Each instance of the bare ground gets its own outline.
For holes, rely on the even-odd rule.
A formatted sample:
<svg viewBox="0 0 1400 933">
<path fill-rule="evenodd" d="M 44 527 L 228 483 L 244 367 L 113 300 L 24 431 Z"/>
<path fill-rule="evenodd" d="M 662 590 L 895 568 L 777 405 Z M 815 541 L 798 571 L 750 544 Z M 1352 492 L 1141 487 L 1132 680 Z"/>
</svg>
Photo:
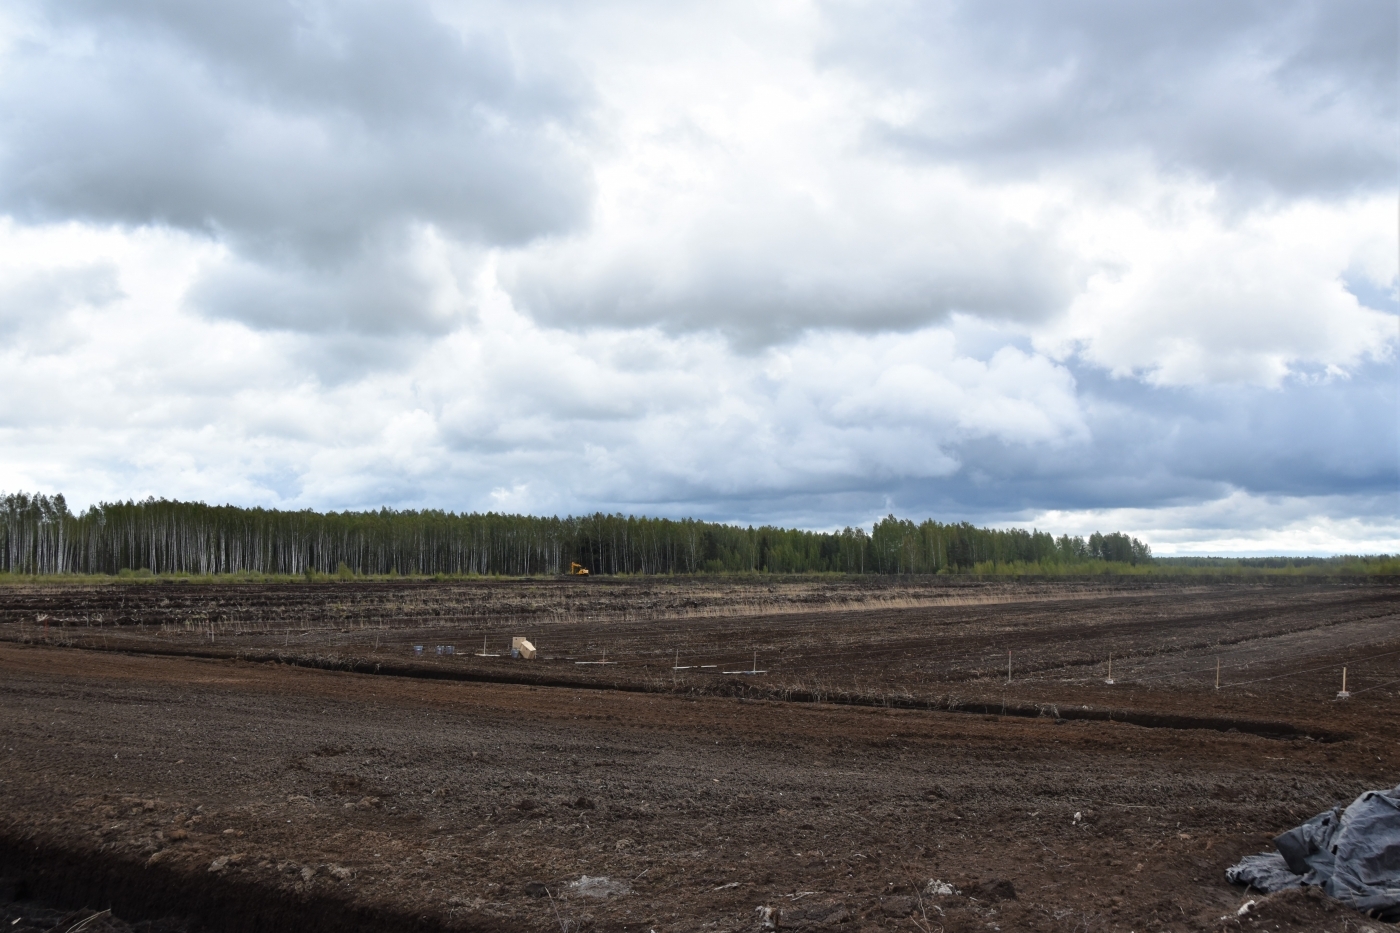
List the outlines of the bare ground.
<svg viewBox="0 0 1400 933">
<path fill-rule="evenodd" d="M 782 602 L 739 586 L 589 582 L 588 590 L 572 584 L 493 584 L 485 596 L 464 587 L 9 588 L 0 600 L 0 872 L 23 877 L 34 894 L 149 917 L 190 913 L 212 928 L 673 930 L 862 929 L 981 930 L 1360 930 L 1374 921 L 1313 895 L 1268 898 L 1240 919 L 1246 893 L 1225 883 L 1223 868 L 1320 809 L 1400 780 L 1400 592 L 1385 586 L 1018 585 L 890 588 L 855 582 L 783 583 Z M 549 661 L 412 655 L 411 644 L 507 637 L 529 621 Z M 673 670 L 677 650 L 716 665 L 721 674 Z M 576 665 L 605 643 L 617 666 Z M 311 669 L 261 660 L 275 658 L 381 672 Z M 765 675 L 732 675 L 758 649 Z M 1345 663 L 1354 697 L 1334 700 Z M 329 620 L 332 605 L 359 606 Z"/>
</svg>

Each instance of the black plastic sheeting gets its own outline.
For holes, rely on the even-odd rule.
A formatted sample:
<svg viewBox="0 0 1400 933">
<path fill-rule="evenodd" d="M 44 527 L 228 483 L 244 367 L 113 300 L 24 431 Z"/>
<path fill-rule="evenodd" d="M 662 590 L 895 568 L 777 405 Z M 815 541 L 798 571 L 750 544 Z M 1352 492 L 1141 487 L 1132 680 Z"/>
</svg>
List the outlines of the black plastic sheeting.
<svg viewBox="0 0 1400 933">
<path fill-rule="evenodd" d="M 1400 921 L 1400 786 L 1390 790 L 1365 792 L 1345 809 L 1338 807 L 1324 812 L 1273 840 L 1278 852 L 1247 856 L 1225 872 L 1232 883 L 1244 884 L 1268 893 L 1308 885 L 1320 886 L 1325 893 L 1372 916 L 1389 921 Z"/>
</svg>

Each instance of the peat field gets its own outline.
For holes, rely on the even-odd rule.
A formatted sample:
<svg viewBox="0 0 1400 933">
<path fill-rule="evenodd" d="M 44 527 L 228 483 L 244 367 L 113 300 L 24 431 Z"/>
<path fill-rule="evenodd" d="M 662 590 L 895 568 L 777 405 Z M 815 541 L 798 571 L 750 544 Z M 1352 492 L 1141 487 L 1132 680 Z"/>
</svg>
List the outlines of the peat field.
<svg viewBox="0 0 1400 933">
<path fill-rule="evenodd" d="M 908 931 L 1393 930 L 1310 891 L 1264 897 L 1227 884 L 1224 869 L 1316 812 L 1400 781 L 1400 587 L 1376 583 L 983 582 L 967 580 L 827 577 L 543 580 L 436 583 L 7 585 L 0 588 L 0 913 L 13 930 L 209 930 Z M 535 659 L 510 657 L 514 637 L 530 639 Z"/>
</svg>

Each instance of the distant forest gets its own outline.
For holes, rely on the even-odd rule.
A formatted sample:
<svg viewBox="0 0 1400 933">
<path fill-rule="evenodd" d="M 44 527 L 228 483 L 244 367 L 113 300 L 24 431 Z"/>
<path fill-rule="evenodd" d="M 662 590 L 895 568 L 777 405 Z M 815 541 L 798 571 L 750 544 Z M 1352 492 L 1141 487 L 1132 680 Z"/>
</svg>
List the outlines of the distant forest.
<svg viewBox="0 0 1400 933">
<path fill-rule="evenodd" d="M 603 514 L 563 518 L 485 513 L 458 514 L 434 510 L 349 512 L 283 511 L 152 499 L 95 505 L 79 514 L 71 513 L 63 497 L 18 493 L 0 497 L 0 572 L 13 574 L 178 575 L 254 574 L 271 575 L 495 575 L 518 576 L 560 574 L 575 561 L 596 574 L 686 574 L 722 572 L 912 574 L 967 572 L 1003 567 L 1049 570 L 1099 562 L 1133 567 L 1153 559 L 1148 545 L 1121 533 L 1056 538 L 1042 531 L 979 528 L 967 523 L 914 522 L 889 516 L 872 527 L 826 532 Z"/>
</svg>

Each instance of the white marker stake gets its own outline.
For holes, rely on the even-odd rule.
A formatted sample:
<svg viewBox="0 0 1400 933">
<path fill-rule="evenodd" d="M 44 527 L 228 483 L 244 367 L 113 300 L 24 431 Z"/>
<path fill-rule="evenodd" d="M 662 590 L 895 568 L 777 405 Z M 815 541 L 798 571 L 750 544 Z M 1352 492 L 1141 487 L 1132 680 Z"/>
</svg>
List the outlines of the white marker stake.
<svg viewBox="0 0 1400 933">
<path fill-rule="evenodd" d="M 1110 652 L 1108 659 L 1108 668 L 1107 677 L 1105 683 L 1112 686 L 1115 682 L 1112 676 L 1112 656 Z"/>
<path fill-rule="evenodd" d="M 1007 683 L 1010 684 L 1012 680 L 1012 659 L 1011 657 L 1012 653 L 1009 648 L 1008 653 L 1007 680 Z"/>
<path fill-rule="evenodd" d="M 1347 690 L 1347 668 L 1344 666 L 1342 674 L 1342 690 L 1337 695 L 1337 699 L 1349 699 L 1350 694 Z"/>
<path fill-rule="evenodd" d="M 1217 691 L 1220 687 L 1220 660 L 1221 659 L 1217 658 L 1216 674 L 1215 683 L 1215 688 Z"/>
</svg>

